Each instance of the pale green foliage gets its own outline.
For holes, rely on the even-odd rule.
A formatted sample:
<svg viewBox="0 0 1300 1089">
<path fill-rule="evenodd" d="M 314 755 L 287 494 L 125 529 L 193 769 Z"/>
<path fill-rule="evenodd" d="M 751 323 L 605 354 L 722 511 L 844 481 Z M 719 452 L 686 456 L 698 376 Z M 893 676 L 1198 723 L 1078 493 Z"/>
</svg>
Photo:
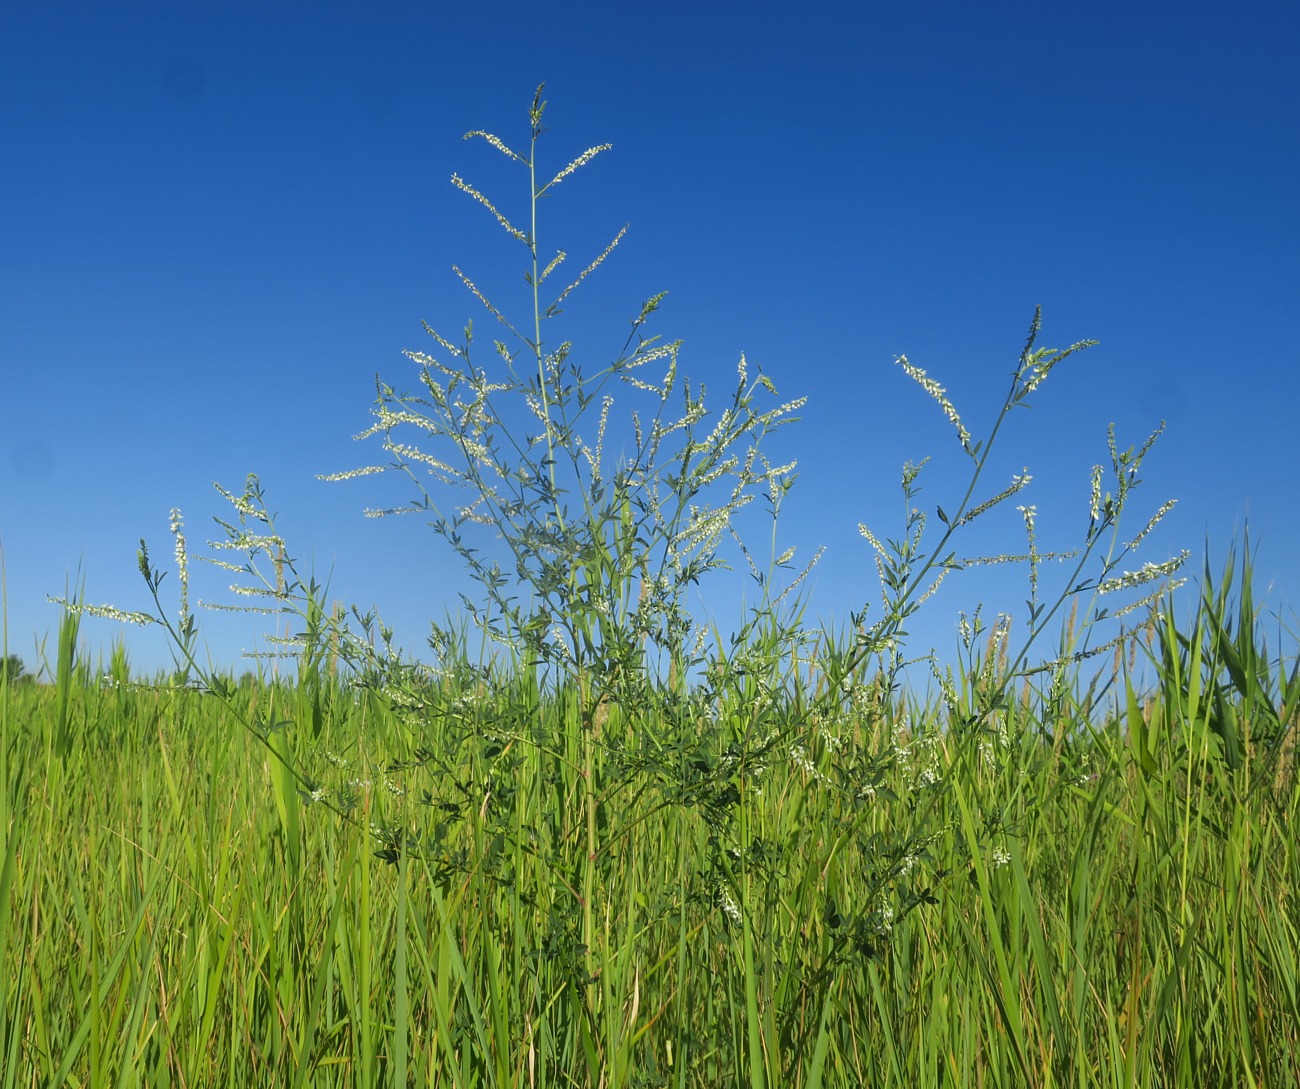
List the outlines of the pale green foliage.
<svg viewBox="0 0 1300 1089">
<path fill-rule="evenodd" d="M 942 528 L 937 541 L 926 546 L 927 516 L 919 505 L 921 464 L 906 464 L 901 481 L 908 512 L 903 538 L 884 542 L 864 524 L 858 528 L 874 551 L 882 589 L 880 618 L 867 627 L 865 608 L 852 619 L 860 634 L 855 649 L 841 651 L 841 660 L 826 663 L 830 673 L 850 677 L 867 660 L 880 659 L 891 692 L 904 665 L 904 624 L 951 573 L 970 567 L 993 564 L 1024 564 L 1028 583 L 1026 638 L 1014 653 L 1003 647 L 1010 664 L 999 672 L 998 684 L 970 685 L 962 702 L 950 694 L 956 691 L 930 660 L 955 724 L 980 730 L 1000 708 L 1010 686 L 1020 677 L 1054 671 L 1132 640 L 1125 630 L 1107 640 L 1090 642 L 1098 623 L 1148 607 L 1173 584 L 1168 581 L 1184 563 L 1187 552 L 1162 563 L 1148 563 L 1136 572 L 1113 574 L 1173 507 L 1173 500 L 1162 505 L 1135 537 L 1125 543 L 1118 528 L 1144 460 L 1164 426 L 1156 430 L 1137 451 L 1117 449 L 1113 424 L 1107 435 L 1115 491 L 1101 495 L 1102 471 L 1098 465 L 1090 476 L 1090 520 L 1082 545 L 1071 550 L 1043 552 L 1038 546 L 1037 505 L 1028 502 L 1018 506 L 1025 528 L 1027 552 L 961 558 L 955 547 L 957 533 L 966 525 L 1025 490 L 1033 480 L 1027 468 L 991 498 L 975 501 L 980 482 L 1000 429 L 1015 408 L 1026 406 L 1056 365 L 1096 342 L 1080 341 L 1063 350 L 1034 347 L 1041 329 L 1041 308 L 1036 311 L 1005 398 L 987 440 L 974 443 L 943 386 L 904 358 L 897 360 L 907 374 L 933 399 L 956 429 L 963 451 L 973 463 L 968 483 L 955 506 L 934 508 Z M 1088 599 L 1078 625 L 1079 645 L 1072 644 L 1054 659 L 1031 665 L 1033 650 L 1047 623 L 1058 617 L 1063 605 L 1081 598 Z M 1040 575 L 1047 560 L 1070 564 L 1054 601 L 1044 601 L 1040 595 Z M 1096 602 L 1101 595 L 1147 586 L 1150 593 L 1110 613 Z"/>
<path fill-rule="evenodd" d="M 687 588 L 724 563 L 721 552 L 737 513 L 765 493 L 775 510 L 793 478 L 794 462 L 774 464 L 763 454 L 762 442 L 804 404 L 802 399 L 779 403 L 770 379 L 751 374 L 742 356 L 731 397 L 719 411 L 707 408 L 704 391 L 679 375 L 680 344 L 644 334 L 665 295 L 657 293 L 642 305 L 619 356 L 593 367 L 574 344 L 543 337 L 571 293 L 611 255 L 627 228 L 549 301 L 550 284 L 567 257 L 561 250 L 544 264 L 538 237 L 538 207 L 542 196 L 610 146 L 594 146 L 540 185 L 537 158 L 544 108 L 540 88 L 530 111 L 530 146 L 523 154 L 488 132 L 470 132 L 507 156 L 528 176 L 527 229 L 519 228 L 493 201 L 457 174 L 452 183 L 484 207 L 526 252 L 533 308 L 525 323 L 512 320 L 458 266 L 455 273 L 506 333 L 480 365 L 471 321 L 458 345 L 426 326 L 438 351 L 405 353 L 417 367 L 421 389 L 408 393 L 378 381 L 374 424 L 358 438 L 379 437 L 391 463 L 332 475 L 335 480 L 385 470 L 404 473 L 418 490 L 411 505 L 369 512 L 378 515 L 418 513 L 451 545 L 486 592 L 486 606 L 466 599 L 468 615 L 490 636 L 571 679 L 582 677 L 600 691 L 648 668 L 660 655 L 680 671 L 707 634 L 682 603 Z M 606 441 L 616 430 L 620 456 L 610 457 Z M 742 547 L 743 554 L 766 587 L 766 575 Z M 788 548 L 771 565 L 788 566 L 794 555 Z"/>
</svg>

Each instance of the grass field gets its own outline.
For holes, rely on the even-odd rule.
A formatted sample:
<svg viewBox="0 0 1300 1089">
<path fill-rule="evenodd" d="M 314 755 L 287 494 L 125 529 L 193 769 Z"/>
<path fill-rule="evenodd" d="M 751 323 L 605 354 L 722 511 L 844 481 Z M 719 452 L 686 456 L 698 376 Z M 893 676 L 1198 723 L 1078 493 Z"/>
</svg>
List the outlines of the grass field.
<svg viewBox="0 0 1300 1089">
<path fill-rule="evenodd" d="M 4 847 L 0 873 L 1 1085 L 423 1085 L 478 1086 L 1294 1085 L 1300 1072 L 1297 787 L 1287 733 L 1297 710 L 1297 668 L 1262 651 L 1259 628 L 1217 592 L 1183 633 L 1160 621 L 1145 633 L 1161 682 L 1141 697 L 1126 686 L 1124 661 L 1108 692 L 1073 682 L 1017 692 L 991 726 L 965 728 L 947 706 L 873 688 L 871 675 L 828 711 L 814 658 L 781 687 L 752 672 L 726 692 L 687 687 L 652 711 L 588 701 L 578 686 L 546 693 L 522 671 L 467 683 L 431 682 L 418 707 L 330 677 L 232 686 L 227 694 L 105 683 L 66 646 L 54 683 L 1 686 Z M 998 668 L 996 639 L 975 661 L 991 677 Z"/>
<path fill-rule="evenodd" d="M 1088 525 L 1078 549 L 1040 551 L 1034 504 L 1022 503 L 1023 554 L 966 555 L 968 524 L 1027 488 L 1028 470 L 990 486 L 985 469 L 1004 422 L 1077 350 L 1037 348 L 1038 311 L 993 425 L 977 442 L 940 384 L 902 356 L 896 361 L 946 417 L 968 480 L 937 507 L 919 499 L 921 463 L 903 467 L 904 527 L 896 537 L 860 530 L 873 551 L 882 595 L 838 634 L 806 628 L 794 549 L 778 550 L 775 522 L 796 465 L 769 463 L 763 442 L 799 410 L 741 358 L 734 392 L 718 407 L 678 372 L 678 346 L 643 332 L 663 295 L 645 300 L 617 359 L 585 370 L 572 343 L 541 331 L 619 242 L 622 232 L 557 295 L 545 283 L 566 259 L 537 246 L 538 199 L 609 146 L 595 145 L 542 184 L 536 155 L 545 103 L 537 89 L 527 153 L 475 131 L 528 181 L 517 222 L 457 174 L 452 180 L 523 247 L 533 312 L 513 322 L 456 269 L 501 336 L 479 366 L 470 322 L 458 344 L 430 329 L 435 353 L 408 352 L 420 385 L 406 394 L 378 380 L 371 428 L 387 462 L 331 475 L 341 481 L 392 470 L 416 490 L 404 511 L 429 522 L 483 590 L 461 620 L 430 626 L 428 663 L 401 654 L 378 616 L 337 608 L 295 563 L 251 474 L 205 559 L 233 577 L 234 606 L 266 616 L 292 666 L 234 679 L 201 666 L 183 518 L 173 510 L 174 598 L 142 540 L 138 562 L 156 613 L 67 601 L 55 661 L 41 664 L 41 685 L 0 669 L 0 1087 L 622 1087 L 1285 1086 L 1300 1084 L 1300 853 L 1293 735 L 1300 706 L 1300 664 L 1293 635 L 1269 636 L 1253 603 L 1250 544 L 1189 602 L 1168 596 L 1184 555 L 1134 568 L 1130 557 L 1174 503 L 1161 504 L 1135 535 L 1119 526 L 1159 428 L 1135 450 L 1108 433 L 1108 463 L 1091 470 Z M 960 616 L 957 661 L 904 656 L 909 619 L 948 575 L 988 563 L 1019 564 L 1029 587 L 1023 621 Z M 78 627 L 87 616 L 165 626 L 178 671 L 142 684 L 121 642 L 106 665 L 85 660 Z M 723 549 L 760 589 L 739 630 L 726 633 L 687 608 L 687 590 L 725 564 Z M 764 504 L 773 519 L 768 563 L 741 537 Z"/>
</svg>

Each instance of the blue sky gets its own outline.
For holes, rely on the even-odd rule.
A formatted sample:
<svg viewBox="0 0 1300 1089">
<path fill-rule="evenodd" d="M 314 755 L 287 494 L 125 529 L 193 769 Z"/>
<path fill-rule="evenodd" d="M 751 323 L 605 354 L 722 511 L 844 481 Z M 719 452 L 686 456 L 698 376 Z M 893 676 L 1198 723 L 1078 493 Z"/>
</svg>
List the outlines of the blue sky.
<svg viewBox="0 0 1300 1089">
<path fill-rule="evenodd" d="M 87 601 L 145 608 L 134 552 L 143 535 L 160 561 L 169 557 L 168 510 L 180 507 L 195 549 L 224 505 L 211 487 L 259 473 L 292 552 L 342 600 L 378 608 L 412 650 L 466 584 L 449 549 L 417 523 L 365 520 L 361 508 L 406 498 L 374 479 L 338 485 L 315 477 L 376 459 L 350 437 L 368 425 L 376 372 L 398 387 L 415 382 L 401 349 L 429 347 L 421 319 L 452 336 L 482 312 L 450 272 L 453 262 L 506 297 L 519 286 L 523 251 L 448 181 L 455 170 L 517 212 L 528 185 L 499 154 L 460 136 L 481 127 L 523 146 L 532 91 L 543 80 L 549 105 L 541 161 L 555 170 L 591 144 L 615 145 L 560 189 L 545 210 L 543 249 L 566 248 L 575 266 L 628 222 L 627 240 L 569 309 L 567 333 L 596 364 L 614 353 L 643 298 L 669 291 L 654 331 L 684 340 L 683 370 L 725 396 L 740 352 L 808 408 L 773 448 L 801 466 L 780 530 L 781 543 L 828 550 L 811 583 L 810 615 L 840 624 L 877 590 L 861 520 L 885 536 L 901 529 L 900 465 L 929 455 L 922 504 L 953 504 L 966 465 L 946 421 L 892 362 L 901 353 L 942 381 L 977 438 L 990 426 L 1036 304 L 1044 308 L 1043 345 L 1102 342 L 1051 376 L 1033 408 L 1004 428 L 988 490 L 1029 467 L 1042 547 L 1077 545 L 1087 521 L 1088 478 L 1113 420 L 1123 448 L 1168 420 L 1134 499 L 1131 532 L 1167 497 L 1180 503 L 1134 559 L 1158 562 L 1187 547 L 1197 570 L 1207 541 L 1215 565 L 1249 521 L 1265 603 L 1290 617 L 1297 601 L 1300 293 L 1300 8 L 1286 3 L 1029 5 L 1020 3 L 686 4 L 89 4 L 12 4 L 0 18 L 0 299 L 0 542 L 5 553 L 8 647 L 34 665 L 59 613 L 46 599 L 82 579 Z M 946 586 L 913 629 L 914 647 L 951 652 L 958 608 L 1023 613 L 1024 575 L 1010 574 Z M 204 621 L 211 658 L 236 669 L 258 630 L 214 615 Z M 744 580 L 721 578 L 701 601 L 726 627 L 738 614 Z M 983 527 L 981 546 L 1020 550 L 1024 530 L 1011 507 Z M 126 629 L 132 665 L 150 671 L 170 660 L 155 632 Z M 108 647 L 120 628 L 87 620 L 82 633 L 92 654 Z M 195 571 L 195 597 L 226 601 L 217 572 Z"/>
</svg>

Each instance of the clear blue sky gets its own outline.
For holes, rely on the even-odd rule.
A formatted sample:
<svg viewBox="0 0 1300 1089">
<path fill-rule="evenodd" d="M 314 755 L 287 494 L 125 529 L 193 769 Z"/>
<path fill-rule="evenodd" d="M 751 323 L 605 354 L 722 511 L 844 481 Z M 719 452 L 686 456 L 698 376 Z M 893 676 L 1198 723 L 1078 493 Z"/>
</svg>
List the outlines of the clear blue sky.
<svg viewBox="0 0 1300 1089">
<path fill-rule="evenodd" d="M 248 471 L 260 474 L 293 552 L 343 600 L 378 608 L 413 650 L 464 583 L 453 555 L 419 524 L 363 519 L 361 508 L 404 498 L 378 480 L 326 485 L 314 478 L 379 456 L 349 438 L 367 425 L 376 372 L 400 387 L 414 383 L 401 349 L 426 347 L 421 319 L 453 335 L 482 311 L 451 274 L 452 263 L 505 292 L 518 286 L 524 253 L 448 181 L 455 170 L 518 211 L 527 186 L 493 150 L 460 136 L 481 127 L 524 145 L 532 90 L 547 81 L 544 162 L 555 169 L 593 143 L 615 146 L 555 193 L 543 248 L 565 247 L 575 265 L 628 222 L 627 241 L 571 308 L 573 337 L 596 363 L 616 350 L 642 298 L 670 291 L 655 331 L 685 340 L 684 371 L 726 394 L 740 353 L 809 406 L 776 447 L 801 463 L 780 539 L 827 554 L 813 581 L 812 615 L 839 622 L 876 592 L 870 552 L 856 524 L 898 532 L 900 464 L 932 454 L 922 501 L 951 504 L 964 462 L 946 422 L 892 362 L 902 352 L 944 383 L 977 437 L 989 426 L 1036 304 L 1044 307 L 1043 343 L 1102 342 L 1044 385 L 1035 409 L 1012 419 L 989 489 L 1028 466 L 1043 548 L 1076 544 L 1086 523 L 1088 476 L 1114 420 L 1122 446 L 1140 442 L 1164 418 L 1169 429 L 1148 460 L 1129 529 L 1170 496 L 1180 504 L 1136 558 L 1158 562 L 1188 547 L 1195 573 L 1207 538 L 1215 564 L 1249 520 L 1266 603 L 1290 616 L 1298 597 L 1300 367 L 1300 9 L 1295 5 L 864 3 L 93 4 L 52 1 L 8 6 L 0 21 L 0 509 L 10 650 L 35 665 L 37 642 L 59 622 L 47 596 L 82 578 L 87 601 L 144 608 L 134 550 L 144 535 L 160 562 L 169 559 L 168 510 L 181 507 L 195 548 L 223 508 L 212 481 L 238 489 Z M 957 608 L 1024 611 L 1022 577 L 946 589 L 915 629 L 916 644 L 952 650 Z M 236 669 L 254 631 L 215 617 L 205 621 L 212 658 Z M 133 666 L 152 670 L 170 659 L 154 632 L 126 628 Z M 1007 550 L 1020 549 L 1024 532 L 1012 508 L 986 528 Z M 721 581 L 710 598 L 724 626 L 735 619 L 742 583 Z M 118 626 L 87 620 L 83 632 L 92 653 L 110 645 Z M 195 571 L 195 596 L 224 601 L 216 572 Z"/>
</svg>

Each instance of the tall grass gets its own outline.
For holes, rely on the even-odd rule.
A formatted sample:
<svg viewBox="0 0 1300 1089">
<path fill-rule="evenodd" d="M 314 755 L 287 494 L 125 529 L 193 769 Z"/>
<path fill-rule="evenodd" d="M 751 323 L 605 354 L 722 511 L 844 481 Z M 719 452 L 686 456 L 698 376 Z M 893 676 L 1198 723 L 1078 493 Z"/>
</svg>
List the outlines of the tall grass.
<svg viewBox="0 0 1300 1089">
<path fill-rule="evenodd" d="M 594 948 L 584 948 L 583 876 L 590 871 L 580 755 L 500 739 L 512 731 L 571 737 L 581 704 L 571 690 L 539 697 L 527 672 L 479 693 L 447 683 L 429 693 L 430 716 L 469 715 L 484 740 L 465 768 L 391 767 L 385 754 L 403 745 L 404 723 L 371 694 L 325 680 L 321 734 L 295 754 L 304 766 L 340 764 L 352 821 L 323 819 L 277 775 L 275 759 L 237 721 L 303 699 L 301 686 L 245 684 L 223 700 L 195 691 L 69 684 L 66 708 L 58 686 L 4 685 L 5 837 L 0 883 L 4 1085 L 725 1085 L 1292 1085 L 1299 1070 L 1297 782 L 1289 747 L 1245 729 L 1235 758 L 1217 726 L 1224 709 L 1252 706 L 1214 642 L 1228 619 L 1208 593 L 1185 635 L 1164 619 L 1151 638 L 1161 684 L 1143 698 L 1121 676 L 1109 712 L 1043 700 L 1033 688 L 1009 702 L 995 735 L 944 729 L 945 707 L 896 699 L 885 716 L 845 711 L 807 737 L 807 762 L 775 762 L 759 783 L 741 780 L 750 851 L 737 858 L 708 849 L 720 826 L 716 788 L 704 787 L 670 811 L 644 783 L 627 795 L 591 877 Z M 397 792 L 423 847 L 376 858 L 370 820 Z M 891 754 L 856 796 L 825 782 L 836 745 Z M 1260 657 L 1255 675 L 1279 721 L 1294 723 L 1297 661 Z M 882 894 L 917 867 L 935 882 L 910 891 L 906 911 Z M 912 856 L 892 856 L 877 845 L 905 842 L 918 826 L 932 831 Z M 744 720 L 753 707 L 735 698 L 719 714 Z M 74 741 L 52 760 L 65 714 Z M 1238 657 L 1254 629 L 1234 632 Z"/>
<path fill-rule="evenodd" d="M 458 176 L 453 180 L 525 250 L 532 312 L 516 323 L 464 271 L 457 274 L 502 330 L 489 368 L 474 362 L 472 324 L 458 345 L 430 329 L 439 354 L 410 353 L 420 387 L 412 394 L 378 382 L 373 436 L 391 461 L 336 477 L 395 471 L 417 489 L 410 505 L 462 557 L 483 588 L 464 621 L 431 626 L 431 663 L 401 655 L 379 617 L 326 607 L 323 589 L 300 571 L 251 475 L 206 559 L 236 577 L 237 601 L 292 624 L 280 644 L 297 668 L 237 682 L 198 663 L 184 522 L 171 512 L 178 603 L 164 604 L 164 575 L 142 542 L 138 563 L 156 609 L 143 615 L 68 600 L 52 687 L 1 681 L 6 832 L 0 903 L 6 1084 L 609 1086 L 1288 1084 L 1297 1073 L 1292 734 L 1300 685 L 1295 664 L 1266 649 L 1253 608 L 1248 551 L 1237 588 L 1207 579 L 1196 618 L 1179 628 L 1166 587 L 1182 558 L 1123 569 L 1170 503 L 1130 537 L 1119 526 L 1158 431 L 1135 450 L 1108 434 L 1109 473 L 1093 470 L 1085 539 L 1067 552 L 1040 549 L 1035 506 L 1022 504 L 1025 550 L 987 558 L 962 555 L 965 527 L 1029 486 L 1027 472 L 990 489 L 984 471 L 1005 423 L 1075 351 L 1040 348 L 1037 313 L 990 435 L 976 441 L 939 383 L 904 358 L 898 362 L 952 423 L 969 477 L 929 526 L 916 464 L 904 467 L 905 525 L 895 538 L 861 527 L 881 574 L 880 610 L 853 612 L 849 635 L 806 629 L 790 548 L 759 561 L 738 532 L 740 512 L 757 497 L 777 516 L 795 466 L 769 463 L 763 443 L 796 409 L 741 360 L 736 388 L 720 412 L 678 375 L 678 347 L 645 334 L 663 296 L 643 303 L 619 357 L 593 370 L 570 342 L 542 333 L 622 234 L 548 303 L 542 288 L 566 258 L 539 250 L 538 200 L 608 148 L 592 147 L 542 184 L 537 151 L 545 102 L 537 92 L 526 153 L 474 132 L 528 177 L 523 220 Z M 1030 589 L 1026 622 L 965 616 L 955 669 L 927 655 L 935 696 L 906 688 L 906 624 L 940 581 L 980 562 L 1022 563 Z M 103 681 L 78 654 L 78 622 L 88 614 L 166 626 L 177 668 L 151 685 L 134 681 L 120 647 Z M 731 634 L 684 609 L 685 589 L 724 564 L 729 540 L 762 589 L 759 603 Z M 1160 685 L 1135 690 L 1136 654 L 1149 655 Z M 611 465 L 603 449 L 616 432 L 628 456 Z M 1047 559 L 1065 560 L 1061 582 L 1049 586 Z M 1129 614 L 1147 628 L 1104 627 Z M 1104 681 L 1086 672 L 1114 655 Z M 470 654 L 471 629 L 492 649 Z"/>
</svg>

